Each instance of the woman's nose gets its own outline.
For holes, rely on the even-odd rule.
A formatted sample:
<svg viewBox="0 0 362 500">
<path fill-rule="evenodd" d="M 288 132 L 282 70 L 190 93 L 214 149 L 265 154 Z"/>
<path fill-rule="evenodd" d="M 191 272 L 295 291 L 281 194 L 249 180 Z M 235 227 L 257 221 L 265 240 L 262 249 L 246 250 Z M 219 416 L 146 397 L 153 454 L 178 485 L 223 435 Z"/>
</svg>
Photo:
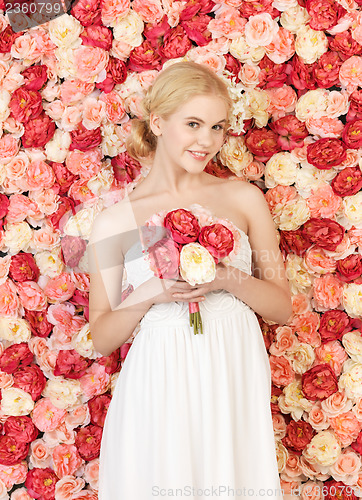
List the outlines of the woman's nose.
<svg viewBox="0 0 362 500">
<path fill-rule="evenodd" d="M 212 131 L 205 128 L 204 129 L 200 129 L 200 132 L 198 136 L 198 143 L 203 146 L 208 146 L 212 144 L 213 143 L 212 132 Z"/>
</svg>

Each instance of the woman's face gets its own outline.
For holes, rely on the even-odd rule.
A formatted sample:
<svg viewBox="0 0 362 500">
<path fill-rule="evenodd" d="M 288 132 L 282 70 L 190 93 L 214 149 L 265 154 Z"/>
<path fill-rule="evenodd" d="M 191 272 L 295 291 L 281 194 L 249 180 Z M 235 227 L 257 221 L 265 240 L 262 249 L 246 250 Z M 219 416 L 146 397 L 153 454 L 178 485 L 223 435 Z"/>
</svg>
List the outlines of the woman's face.
<svg viewBox="0 0 362 500">
<path fill-rule="evenodd" d="M 167 162 L 183 168 L 191 173 L 200 173 L 220 149 L 223 144 L 226 130 L 227 106 L 223 99 L 214 95 L 200 95 L 192 98 L 178 108 L 167 120 L 151 114 L 151 128 L 158 137 L 157 150 L 157 155 Z"/>
</svg>

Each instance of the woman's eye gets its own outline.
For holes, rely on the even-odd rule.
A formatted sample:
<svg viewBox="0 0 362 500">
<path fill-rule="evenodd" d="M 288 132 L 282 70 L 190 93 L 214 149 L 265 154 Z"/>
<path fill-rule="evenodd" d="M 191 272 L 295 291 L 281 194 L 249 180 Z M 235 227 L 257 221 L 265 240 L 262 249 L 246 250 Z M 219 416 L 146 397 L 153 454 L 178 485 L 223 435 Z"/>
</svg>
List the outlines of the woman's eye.
<svg viewBox="0 0 362 500">
<path fill-rule="evenodd" d="M 217 130 L 220 131 L 218 130 L 223 130 L 223 126 L 219 125 L 215 125 L 214 128 L 217 127 L 218 127 Z"/>
<path fill-rule="evenodd" d="M 198 123 L 196 122 L 189 122 L 188 125 L 192 128 L 196 128 L 192 125 L 196 125 L 197 127 Z"/>
</svg>

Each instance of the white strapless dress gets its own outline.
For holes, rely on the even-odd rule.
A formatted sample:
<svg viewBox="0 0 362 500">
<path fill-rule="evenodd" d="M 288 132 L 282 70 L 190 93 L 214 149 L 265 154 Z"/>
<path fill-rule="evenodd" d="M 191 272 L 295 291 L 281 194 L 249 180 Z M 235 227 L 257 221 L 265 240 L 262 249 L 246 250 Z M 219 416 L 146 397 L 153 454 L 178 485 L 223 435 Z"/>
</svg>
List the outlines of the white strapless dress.
<svg viewBox="0 0 362 500">
<path fill-rule="evenodd" d="M 167 499 L 252 498 L 263 496 L 269 500 L 282 500 L 270 406 L 271 382 L 270 366 L 260 327 L 255 314 L 249 306 L 224 289 L 207 294 L 200 307 L 204 333 L 195 335 L 189 324 L 188 302 L 154 304 L 140 321 L 140 327 L 121 369 L 105 421 L 100 454 L 99 500 L 151 500 L 158 497 Z M 142 253 L 139 242 L 125 254 L 125 267 L 128 280 L 135 288 L 154 274 L 144 257 L 134 258 Z M 251 249 L 247 235 L 239 229 L 241 236 L 240 250 L 230 264 L 251 275 Z"/>
</svg>

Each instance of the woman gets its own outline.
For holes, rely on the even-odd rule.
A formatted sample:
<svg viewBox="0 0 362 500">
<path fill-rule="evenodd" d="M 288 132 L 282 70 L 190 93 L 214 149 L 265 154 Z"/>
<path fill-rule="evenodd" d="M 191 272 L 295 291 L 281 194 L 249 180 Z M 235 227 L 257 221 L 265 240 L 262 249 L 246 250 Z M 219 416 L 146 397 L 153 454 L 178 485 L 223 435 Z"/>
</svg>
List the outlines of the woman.
<svg viewBox="0 0 362 500">
<path fill-rule="evenodd" d="M 91 282 L 90 295 L 90 317 L 91 333 L 95 349 L 106 357 L 126 341 L 140 321 L 140 329 L 133 342 L 119 376 L 105 422 L 100 457 L 100 500 L 148 500 L 156 496 L 202 498 L 216 497 L 263 496 L 282 500 L 276 459 L 270 404 L 271 385 L 269 361 L 255 312 L 272 321 L 284 325 L 292 313 L 290 293 L 273 221 L 262 193 L 257 187 L 245 182 L 234 182 L 207 174 L 203 169 L 224 144 L 232 104 L 225 82 L 207 67 L 191 62 L 178 62 L 161 71 L 143 100 L 143 120 L 134 120 L 127 148 L 133 158 L 152 158 L 152 168 L 145 180 L 120 202 L 104 210 L 95 220 L 89 244 Z M 233 222 L 240 236 L 240 249 L 230 265 L 217 264 L 215 279 L 209 283 L 193 286 L 182 280 L 163 280 L 155 277 L 142 256 L 140 238 L 142 228 L 150 217 L 161 210 L 188 209 L 195 203 L 211 211 L 213 216 Z M 195 336 L 189 323 L 188 302 L 199 302 L 204 334 Z M 135 290 L 121 302 L 123 269 Z"/>
</svg>

